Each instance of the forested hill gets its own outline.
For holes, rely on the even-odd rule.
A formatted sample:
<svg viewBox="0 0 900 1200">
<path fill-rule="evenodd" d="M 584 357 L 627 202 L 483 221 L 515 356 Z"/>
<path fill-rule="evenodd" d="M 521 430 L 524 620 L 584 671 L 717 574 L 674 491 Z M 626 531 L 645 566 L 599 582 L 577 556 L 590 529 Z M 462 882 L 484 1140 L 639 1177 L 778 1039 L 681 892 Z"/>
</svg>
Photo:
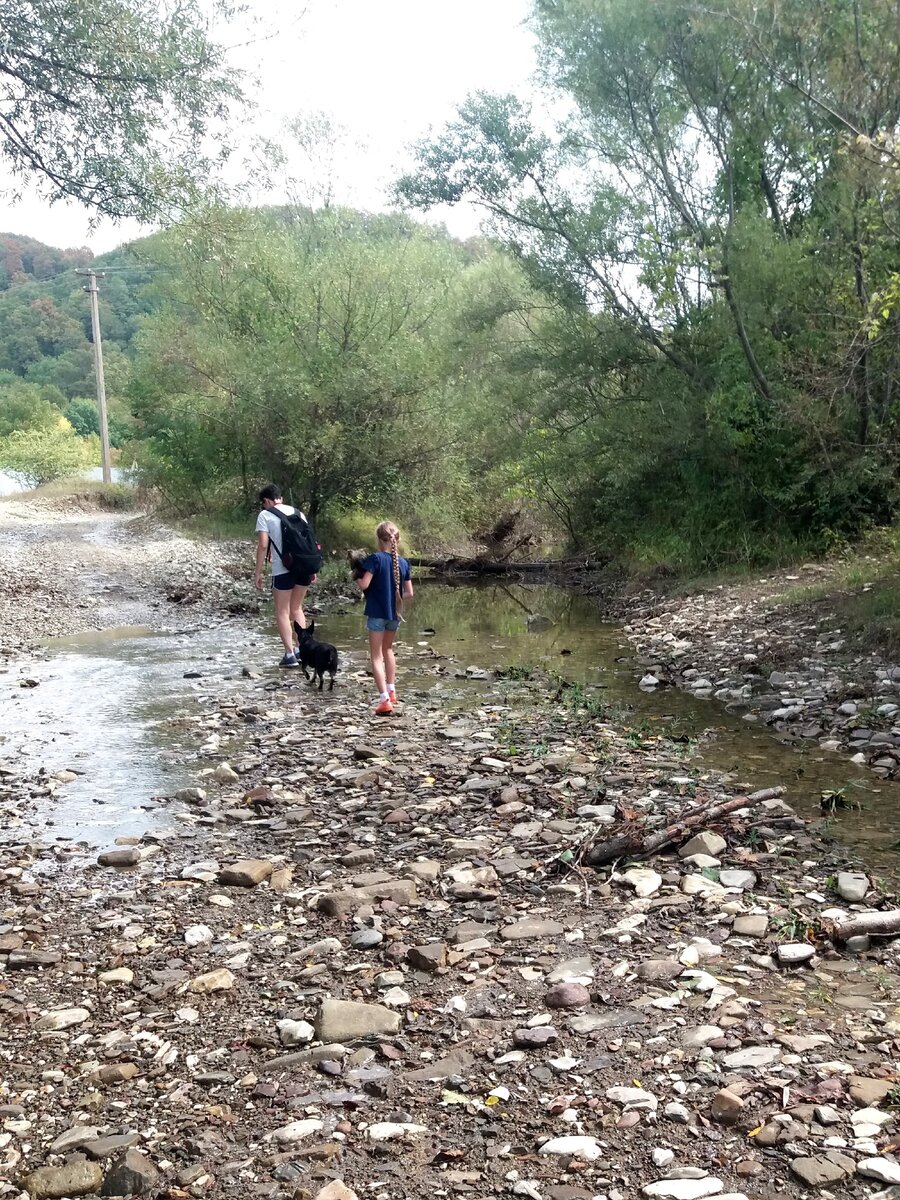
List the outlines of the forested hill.
<svg viewBox="0 0 900 1200">
<path fill-rule="evenodd" d="M 123 397 L 129 376 L 133 340 L 141 319 L 152 307 L 145 293 L 150 274 L 125 247 L 96 258 L 88 248 L 57 249 L 25 234 L 0 233 L 0 438 L 19 431 L 55 427 L 63 416 L 76 434 L 86 437 L 98 433 L 90 310 L 85 278 L 76 272 L 87 267 L 113 269 L 102 279 L 100 304 L 107 388 L 110 401 L 110 427 L 113 444 L 118 446 L 130 436 L 131 424 Z"/>
</svg>

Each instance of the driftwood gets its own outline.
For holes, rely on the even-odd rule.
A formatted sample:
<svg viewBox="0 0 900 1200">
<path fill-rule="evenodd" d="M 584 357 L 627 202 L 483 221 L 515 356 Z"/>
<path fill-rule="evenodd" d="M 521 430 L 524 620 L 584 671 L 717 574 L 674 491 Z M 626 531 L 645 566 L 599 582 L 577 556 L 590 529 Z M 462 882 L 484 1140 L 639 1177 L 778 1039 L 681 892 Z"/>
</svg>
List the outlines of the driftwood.
<svg viewBox="0 0 900 1200">
<path fill-rule="evenodd" d="M 900 934 L 900 910 L 888 910 L 858 914 L 830 922 L 822 922 L 823 929 L 834 942 L 847 942 L 851 937 L 869 935 L 879 937 L 890 937 Z"/>
<path fill-rule="evenodd" d="M 709 824 L 731 813 L 782 796 L 786 790 L 782 787 L 773 787 L 745 796 L 739 796 L 725 802 L 708 804 L 702 807 L 688 809 L 674 822 L 661 830 L 643 835 L 638 827 L 615 837 L 591 846 L 584 856 L 584 861 L 591 866 L 599 866 L 614 862 L 622 858 L 640 858 L 648 856 L 668 846 L 682 842 L 700 826 Z"/>
</svg>

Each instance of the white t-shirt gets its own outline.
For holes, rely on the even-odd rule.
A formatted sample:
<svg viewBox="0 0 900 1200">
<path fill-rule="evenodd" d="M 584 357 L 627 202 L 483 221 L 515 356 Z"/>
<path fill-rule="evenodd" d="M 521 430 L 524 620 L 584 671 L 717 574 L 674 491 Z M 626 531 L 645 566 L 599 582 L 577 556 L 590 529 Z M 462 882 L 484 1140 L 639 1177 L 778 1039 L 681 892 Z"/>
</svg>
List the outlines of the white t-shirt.
<svg viewBox="0 0 900 1200">
<path fill-rule="evenodd" d="M 279 548 L 282 544 L 283 531 L 281 521 L 268 509 L 264 509 L 259 513 L 256 524 L 256 533 L 264 532 L 268 534 L 271 547 L 271 561 L 273 577 L 287 572 L 287 570 L 282 561 Z M 296 510 L 291 505 L 280 504 L 275 506 L 286 515 L 293 515 Z M 305 520 L 305 515 L 301 511 L 300 516 Z"/>
</svg>

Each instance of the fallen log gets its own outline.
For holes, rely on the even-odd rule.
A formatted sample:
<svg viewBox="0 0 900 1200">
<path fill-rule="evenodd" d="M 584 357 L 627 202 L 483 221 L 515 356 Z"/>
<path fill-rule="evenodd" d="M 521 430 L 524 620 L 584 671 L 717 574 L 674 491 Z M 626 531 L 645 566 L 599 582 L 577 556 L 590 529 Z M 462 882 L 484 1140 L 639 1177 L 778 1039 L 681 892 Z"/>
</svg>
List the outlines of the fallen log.
<svg viewBox="0 0 900 1200">
<path fill-rule="evenodd" d="M 890 937 L 900 934 L 900 910 L 865 912 L 834 921 L 822 921 L 822 928 L 831 940 L 837 942 L 847 942 L 850 938 L 858 936 Z"/>
<path fill-rule="evenodd" d="M 620 835 L 589 847 L 582 860 L 592 867 L 601 866 L 624 858 L 644 858 L 668 846 L 681 843 L 701 825 L 710 824 L 736 811 L 782 796 L 786 789 L 782 787 L 773 787 L 726 801 L 687 810 L 677 820 L 661 830 L 642 836 L 639 829 L 632 829 Z"/>
<path fill-rule="evenodd" d="M 492 560 L 485 558 L 451 557 L 446 558 L 410 557 L 409 562 L 412 567 L 429 569 L 440 574 L 514 575 L 519 574 L 533 574 L 545 572 L 561 572 L 582 570 L 603 565 L 603 560 L 588 561 L 584 560 L 548 560 L 526 561 Z"/>
</svg>

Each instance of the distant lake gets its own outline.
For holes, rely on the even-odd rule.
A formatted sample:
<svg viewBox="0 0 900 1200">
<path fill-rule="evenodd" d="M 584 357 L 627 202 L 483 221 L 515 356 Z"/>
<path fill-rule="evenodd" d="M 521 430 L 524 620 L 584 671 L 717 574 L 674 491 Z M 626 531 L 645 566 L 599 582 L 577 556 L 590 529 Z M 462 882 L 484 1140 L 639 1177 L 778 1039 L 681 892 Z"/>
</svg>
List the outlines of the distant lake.
<svg viewBox="0 0 900 1200">
<path fill-rule="evenodd" d="M 13 494 L 29 490 L 20 480 L 6 472 L 0 471 L 0 496 Z M 76 477 L 87 481 L 102 482 L 102 468 L 98 467 L 89 470 Z M 120 468 L 112 468 L 112 482 L 127 482 L 127 472 Z"/>
</svg>

